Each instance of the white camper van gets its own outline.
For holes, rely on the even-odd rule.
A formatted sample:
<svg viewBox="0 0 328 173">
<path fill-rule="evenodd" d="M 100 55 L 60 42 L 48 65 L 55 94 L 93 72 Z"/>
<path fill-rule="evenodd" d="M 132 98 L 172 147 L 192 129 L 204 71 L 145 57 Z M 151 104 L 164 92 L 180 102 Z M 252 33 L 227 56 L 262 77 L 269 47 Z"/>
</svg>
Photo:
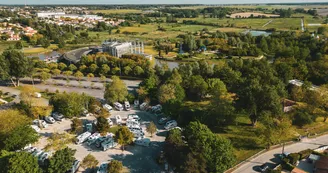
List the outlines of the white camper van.
<svg viewBox="0 0 328 173">
<path fill-rule="evenodd" d="M 86 141 L 88 138 L 89 136 L 90 138 L 91 134 L 90 132 L 85 132 L 81 134 L 82 135 L 77 136 L 76 140 L 76 144 L 80 144 Z"/>
<path fill-rule="evenodd" d="M 97 132 L 88 137 L 87 142 L 88 145 L 91 145 L 101 136 L 100 133 Z"/>
<path fill-rule="evenodd" d="M 121 125 L 122 123 L 122 119 L 120 115 L 116 115 L 115 117 L 115 121 L 117 122 L 114 122 L 118 125 Z"/>
<path fill-rule="evenodd" d="M 125 101 L 124 104 L 125 110 L 128 111 L 130 110 L 130 103 L 127 101 Z"/>
<path fill-rule="evenodd" d="M 117 146 L 117 144 L 114 140 L 114 139 L 110 137 L 109 136 L 106 140 L 101 143 L 101 144 L 103 151 L 105 151 L 109 149 L 109 148 L 113 148 Z"/>
<path fill-rule="evenodd" d="M 123 108 L 122 104 L 118 103 L 120 102 L 115 102 L 113 105 L 116 110 L 121 111 L 123 110 Z"/>
<path fill-rule="evenodd" d="M 108 104 L 104 104 L 103 107 L 103 108 L 109 112 L 110 112 L 114 109 Z"/>
<path fill-rule="evenodd" d="M 138 121 L 134 119 L 127 119 L 126 122 L 126 126 L 140 126 L 140 125 L 139 121 Z"/>
</svg>

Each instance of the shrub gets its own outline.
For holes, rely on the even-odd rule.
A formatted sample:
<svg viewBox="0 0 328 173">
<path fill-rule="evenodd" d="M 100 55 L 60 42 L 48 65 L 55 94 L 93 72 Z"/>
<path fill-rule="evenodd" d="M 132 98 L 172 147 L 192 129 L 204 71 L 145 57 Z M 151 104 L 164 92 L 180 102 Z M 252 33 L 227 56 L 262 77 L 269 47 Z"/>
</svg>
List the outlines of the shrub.
<svg viewBox="0 0 328 173">
<path fill-rule="evenodd" d="M 298 153 L 292 153 L 288 155 L 289 160 L 290 159 L 289 163 L 291 163 L 293 165 L 297 164 L 296 163 L 300 158 L 300 154 Z"/>
<path fill-rule="evenodd" d="M 308 150 L 304 150 L 299 152 L 300 156 L 300 160 L 304 159 L 308 157 L 309 157 L 309 156 L 312 152 L 312 150 L 310 149 L 306 149 Z"/>
</svg>

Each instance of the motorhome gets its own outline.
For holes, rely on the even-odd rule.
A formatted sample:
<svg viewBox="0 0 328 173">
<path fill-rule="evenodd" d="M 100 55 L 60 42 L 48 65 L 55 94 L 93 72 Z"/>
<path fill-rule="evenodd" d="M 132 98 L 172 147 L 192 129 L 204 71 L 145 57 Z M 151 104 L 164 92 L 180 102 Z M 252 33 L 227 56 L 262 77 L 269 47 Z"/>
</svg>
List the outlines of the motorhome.
<svg viewBox="0 0 328 173">
<path fill-rule="evenodd" d="M 120 102 L 115 102 L 113 105 L 116 110 L 121 111 L 123 110 L 123 108 L 122 104 L 118 103 Z"/>
<path fill-rule="evenodd" d="M 87 145 L 91 145 L 101 136 L 100 133 L 97 132 L 88 137 L 87 141 Z"/>
<path fill-rule="evenodd" d="M 99 167 L 97 171 L 97 173 L 108 173 L 107 168 L 108 170 L 108 164 L 110 163 L 106 162 L 103 162 Z"/>
<path fill-rule="evenodd" d="M 80 144 L 86 141 L 88 138 L 89 136 L 90 138 L 91 134 L 90 132 L 85 132 L 81 134 L 82 135 L 77 136 L 76 140 L 76 144 Z"/>
<path fill-rule="evenodd" d="M 166 123 L 164 127 L 166 130 L 169 130 L 173 128 L 177 127 L 177 122 L 174 120 L 173 120 L 166 122 Z"/>
<path fill-rule="evenodd" d="M 138 139 L 137 139 L 133 142 L 137 145 L 148 147 L 150 146 L 151 142 L 149 138 L 140 138 Z"/>
<path fill-rule="evenodd" d="M 104 104 L 103 107 L 103 108 L 109 112 L 110 112 L 114 109 L 108 104 Z"/>
<path fill-rule="evenodd" d="M 125 110 L 128 111 L 130 110 L 130 103 L 127 101 L 125 101 L 124 104 Z"/>
<path fill-rule="evenodd" d="M 113 126 L 113 123 L 111 119 L 109 118 L 107 118 L 108 124 L 111 126 Z"/>
<path fill-rule="evenodd" d="M 145 135 L 142 131 L 136 130 L 130 130 L 133 134 L 135 139 L 136 137 L 137 139 L 140 138 L 144 138 L 144 134 Z"/>
<path fill-rule="evenodd" d="M 130 131 L 133 130 L 141 131 L 142 133 L 142 128 L 139 126 L 127 126 Z"/>
<path fill-rule="evenodd" d="M 128 119 L 133 119 L 137 121 L 140 121 L 140 119 L 138 115 L 134 114 L 129 114 L 128 117 Z"/>
<path fill-rule="evenodd" d="M 117 146 L 117 144 L 114 140 L 113 138 L 108 137 L 106 140 L 101 143 L 101 146 L 104 152 L 105 151 L 109 149 L 109 148 L 113 148 Z"/>
<path fill-rule="evenodd" d="M 138 121 L 134 119 L 127 119 L 126 122 L 126 126 L 140 126 L 140 125 L 139 121 Z"/>
</svg>

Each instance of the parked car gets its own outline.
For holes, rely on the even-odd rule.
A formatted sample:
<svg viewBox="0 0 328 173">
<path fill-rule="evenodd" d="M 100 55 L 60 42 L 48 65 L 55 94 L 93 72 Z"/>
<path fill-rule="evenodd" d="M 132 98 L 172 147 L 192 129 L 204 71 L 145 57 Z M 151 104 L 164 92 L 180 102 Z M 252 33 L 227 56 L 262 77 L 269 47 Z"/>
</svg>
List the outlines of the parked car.
<svg viewBox="0 0 328 173">
<path fill-rule="evenodd" d="M 165 124 L 166 122 L 170 120 L 170 118 L 168 117 L 164 117 L 162 119 L 161 117 L 158 121 L 158 124 Z"/>
<path fill-rule="evenodd" d="M 166 130 L 169 130 L 175 127 L 177 127 L 177 122 L 175 120 L 171 120 L 167 122 L 166 123 L 164 127 Z"/>
<path fill-rule="evenodd" d="M 77 171 L 80 166 L 80 161 L 76 160 L 75 160 L 72 165 L 72 168 L 65 173 L 73 173 L 77 172 Z"/>
<path fill-rule="evenodd" d="M 51 156 L 51 154 L 47 152 L 44 152 L 38 156 L 38 161 L 43 162 Z"/>
<path fill-rule="evenodd" d="M 40 128 L 47 128 L 48 126 L 48 124 L 43 120 L 39 120 L 37 119 L 33 121 L 32 124 L 38 126 Z"/>
<path fill-rule="evenodd" d="M 123 110 L 123 108 L 122 104 L 118 103 L 120 102 L 115 102 L 113 105 L 116 110 L 121 111 Z"/>
<path fill-rule="evenodd" d="M 37 157 L 44 152 L 41 151 L 43 150 L 37 149 L 35 150 L 34 150 L 31 154 L 36 157 Z"/>
<path fill-rule="evenodd" d="M 120 115 L 116 115 L 115 118 L 116 124 L 120 125 L 122 123 L 122 119 Z"/>
<path fill-rule="evenodd" d="M 133 142 L 137 145 L 144 146 L 146 147 L 149 147 L 151 143 L 149 138 L 142 138 L 141 139 L 137 139 Z"/>
<path fill-rule="evenodd" d="M 134 100 L 134 106 L 135 108 L 139 107 L 139 100 Z"/>
<path fill-rule="evenodd" d="M 111 119 L 109 118 L 107 118 L 108 123 L 111 127 L 113 124 L 113 123 Z"/>
<path fill-rule="evenodd" d="M 259 167 L 259 171 L 262 172 L 264 172 L 268 170 L 269 169 L 268 165 L 266 165 L 265 163 L 263 164 Z"/>
<path fill-rule="evenodd" d="M 96 140 L 101 136 L 100 133 L 97 132 L 88 137 L 87 142 L 88 145 L 93 145 L 91 144 L 95 143 Z"/>
<path fill-rule="evenodd" d="M 147 102 L 143 102 L 140 106 L 140 110 L 144 110 L 148 107 L 148 103 Z"/>
<path fill-rule="evenodd" d="M 39 127 L 35 125 L 31 125 L 31 126 L 36 132 L 40 132 L 40 128 Z"/>
<path fill-rule="evenodd" d="M 99 167 L 97 171 L 97 173 L 107 173 L 108 165 L 110 163 L 106 162 L 103 162 Z"/>
<path fill-rule="evenodd" d="M 57 112 L 53 112 L 55 113 L 52 113 L 52 117 L 57 121 L 62 121 L 62 120 L 64 117 L 64 115 Z"/>
<path fill-rule="evenodd" d="M 37 148 L 32 146 L 25 149 L 25 151 L 29 153 L 30 153 L 34 152 Z"/>
<path fill-rule="evenodd" d="M 54 118 L 49 116 L 48 116 L 44 118 L 45 121 L 50 124 L 54 124 L 56 122 Z"/>
<path fill-rule="evenodd" d="M 151 111 L 154 113 L 162 110 L 162 106 L 159 104 L 155 106 L 153 106 L 151 107 Z"/>
<path fill-rule="evenodd" d="M 139 126 L 127 126 L 130 131 L 133 130 L 137 130 L 142 132 L 142 128 Z"/>
<path fill-rule="evenodd" d="M 104 103 L 103 108 L 109 112 L 111 112 L 113 109 L 110 105 L 106 104 L 105 105 Z"/>
<path fill-rule="evenodd" d="M 126 126 L 140 126 L 140 122 L 134 119 L 127 119 L 126 122 Z"/>
<path fill-rule="evenodd" d="M 42 94 L 41 96 L 41 93 L 35 92 L 34 95 L 36 98 L 41 98 Z"/>
<path fill-rule="evenodd" d="M 130 110 L 130 103 L 127 101 L 125 101 L 124 104 L 125 110 L 128 111 Z"/>
</svg>

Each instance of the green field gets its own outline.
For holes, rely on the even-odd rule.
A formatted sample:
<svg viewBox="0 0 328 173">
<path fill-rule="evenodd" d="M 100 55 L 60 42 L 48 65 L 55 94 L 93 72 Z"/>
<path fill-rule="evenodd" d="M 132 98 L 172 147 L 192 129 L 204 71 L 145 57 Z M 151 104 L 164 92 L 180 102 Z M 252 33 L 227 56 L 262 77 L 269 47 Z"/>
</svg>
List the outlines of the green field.
<svg viewBox="0 0 328 173">
<path fill-rule="evenodd" d="M 142 10 L 132 9 L 110 9 L 106 10 L 92 10 L 92 12 L 97 13 L 113 14 L 124 14 L 131 13 L 135 13 L 139 14 L 142 13 Z"/>
</svg>

